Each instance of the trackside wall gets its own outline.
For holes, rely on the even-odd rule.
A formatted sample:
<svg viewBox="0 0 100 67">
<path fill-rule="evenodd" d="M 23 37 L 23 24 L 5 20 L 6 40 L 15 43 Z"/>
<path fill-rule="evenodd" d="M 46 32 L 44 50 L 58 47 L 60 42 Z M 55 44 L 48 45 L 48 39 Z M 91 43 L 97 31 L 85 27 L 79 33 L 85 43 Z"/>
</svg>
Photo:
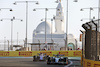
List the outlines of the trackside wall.
<svg viewBox="0 0 100 67">
<path fill-rule="evenodd" d="M 36 53 L 46 53 L 48 55 L 53 56 L 53 54 L 62 54 L 69 57 L 81 57 L 82 53 L 82 51 L 0 51 L 0 57 L 21 57 L 19 56 L 24 57 L 28 57 L 33 56 L 38 54 Z"/>
</svg>

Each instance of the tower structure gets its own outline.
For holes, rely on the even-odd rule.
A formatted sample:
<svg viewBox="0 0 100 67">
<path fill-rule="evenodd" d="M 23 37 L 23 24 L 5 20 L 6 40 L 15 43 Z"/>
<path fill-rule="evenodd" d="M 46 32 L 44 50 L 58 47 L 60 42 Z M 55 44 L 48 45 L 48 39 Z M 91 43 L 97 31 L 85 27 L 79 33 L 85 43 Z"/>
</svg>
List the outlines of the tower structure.
<svg viewBox="0 0 100 67">
<path fill-rule="evenodd" d="M 64 32 L 64 19 L 63 8 L 61 4 L 61 1 L 59 1 L 59 3 L 56 9 L 55 24 L 55 29 L 56 29 L 55 33 L 58 34 L 63 34 Z"/>
</svg>

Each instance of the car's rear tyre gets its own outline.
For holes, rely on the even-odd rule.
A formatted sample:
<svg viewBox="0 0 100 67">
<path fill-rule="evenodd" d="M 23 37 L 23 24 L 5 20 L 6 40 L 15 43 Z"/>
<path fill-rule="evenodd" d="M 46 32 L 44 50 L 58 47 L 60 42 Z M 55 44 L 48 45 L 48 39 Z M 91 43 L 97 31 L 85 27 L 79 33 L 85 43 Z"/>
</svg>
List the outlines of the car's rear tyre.
<svg viewBox="0 0 100 67">
<path fill-rule="evenodd" d="M 48 63 L 47 61 L 47 65 L 50 65 L 49 61 Z"/>
<path fill-rule="evenodd" d="M 55 59 L 51 59 L 53 60 L 54 63 L 55 61 Z"/>
<path fill-rule="evenodd" d="M 50 57 L 48 57 L 48 61 L 50 61 Z"/>
<path fill-rule="evenodd" d="M 33 61 L 35 61 L 35 56 L 33 56 Z"/>
<path fill-rule="evenodd" d="M 66 62 L 66 58 L 64 58 L 63 61 Z"/>
</svg>

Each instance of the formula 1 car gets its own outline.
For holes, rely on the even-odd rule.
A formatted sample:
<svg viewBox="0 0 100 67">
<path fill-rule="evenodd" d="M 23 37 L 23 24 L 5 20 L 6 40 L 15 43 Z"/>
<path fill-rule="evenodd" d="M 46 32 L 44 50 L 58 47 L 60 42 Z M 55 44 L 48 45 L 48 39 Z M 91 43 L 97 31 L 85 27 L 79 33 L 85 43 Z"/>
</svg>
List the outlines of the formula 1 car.
<svg viewBox="0 0 100 67">
<path fill-rule="evenodd" d="M 64 57 L 64 55 L 62 55 L 56 54 L 58 55 L 53 55 L 53 57 L 48 57 L 47 62 L 47 64 L 66 64 L 64 65 L 71 63 L 68 61 L 68 57 Z"/>
<path fill-rule="evenodd" d="M 46 55 L 45 53 L 38 53 L 37 55 L 33 56 L 33 61 L 46 61 L 49 56 L 50 55 Z"/>
</svg>

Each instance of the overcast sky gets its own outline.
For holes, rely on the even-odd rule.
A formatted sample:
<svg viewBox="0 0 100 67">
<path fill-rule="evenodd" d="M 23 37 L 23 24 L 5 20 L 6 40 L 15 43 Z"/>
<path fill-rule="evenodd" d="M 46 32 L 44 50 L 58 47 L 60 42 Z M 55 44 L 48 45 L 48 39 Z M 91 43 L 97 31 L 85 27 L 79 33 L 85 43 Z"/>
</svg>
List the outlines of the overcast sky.
<svg viewBox="0 0 100 67">
<path fill-rule="evenodd" d="M 82 11 L 79 10 L 82 8 L 97 7 L 98 7 L 98 1 L 100 0 L 78 0 L 78 2 L 73 2 L 73 0 L 69 0 L 69 11 L 68 15 L 69 13 L 68 20 L 69 18 L 68 23 L 68 33 L 74 34 L 73 35 L 77 38 L 79 38 L 80 32 L 81 34 L 80 30 L 85 30 L 80 26 L 84 23 L 89 21 L 88 20 L 80 21 L 82 18 L 89 18 L 89 9 Z M 13 5 L 14 2 L 17 1 L 26 1 L 24 0 L 0 0 L 0 8 L 11 8 L 14 10 L 11 12 L 8 10 L 1 10 L 0 13 L 0 19 L 5 18 L 12 18 L 14 16 L 19 19 L 23 19 L 23 22 L 18 21 L 20 20 L 15 20 L 13 23 L 13 39 L 17 39 L 17 31 L 19 34 L 19 39 L 25 39 L 26 31 L 26 26 L 25 28 L 26 24 L 25 26 L 26 23 L 25 18 L 26 14 L 25 14 L 26 12 L 25 5 L 26 4 L 22 3 L 23 4 L 19 3 L 17 5 Z M 35 12 L 32 10 L 35 8 L 55 8 L 57 7 L 57 3 L 55 3 L 56 0 L 35 0 L 38 1 L 39 3 L 39 5 L 37 5 L 34 3 L 29 3 L 28 8 L 29 8 L 28 13 L 28 39 L 32 39 L 33 30 L 36 28 L 39 23 L 41 23 L 40 19 L 41 21 L 42 17 L 43 19 L 45 15 L 44 10 L 38 10 Z M 6 38 L 7 39 L 11 39 L 11 21 L 5 20 L 4 21 L 0 21 L 0 40 L 3 40 L 5 36 Z M 56 15 L 55 10 L 49 10 L 48 12 L 48 16 L 46 17 L 51 18 L 52 18 L 54 14 L 55 15 Z M 62 5 L 64 9 L 64 15 L 66 16 L 66 0 L 62 0 Z M 95 8 L 92 12 L 92 18 L 94 15 L 97 19 L 98 17 L 98 10 L 96 9 Z M 31 0 L 26 0 L 29 1 L 33 1 Z M 48 21 L 50 22 L 49 19 Z M 34 1 L 36 1 L 34 0 L 32 0 Z M 64 18 L 66 19 L 66 17 Z"/>
</svg>

